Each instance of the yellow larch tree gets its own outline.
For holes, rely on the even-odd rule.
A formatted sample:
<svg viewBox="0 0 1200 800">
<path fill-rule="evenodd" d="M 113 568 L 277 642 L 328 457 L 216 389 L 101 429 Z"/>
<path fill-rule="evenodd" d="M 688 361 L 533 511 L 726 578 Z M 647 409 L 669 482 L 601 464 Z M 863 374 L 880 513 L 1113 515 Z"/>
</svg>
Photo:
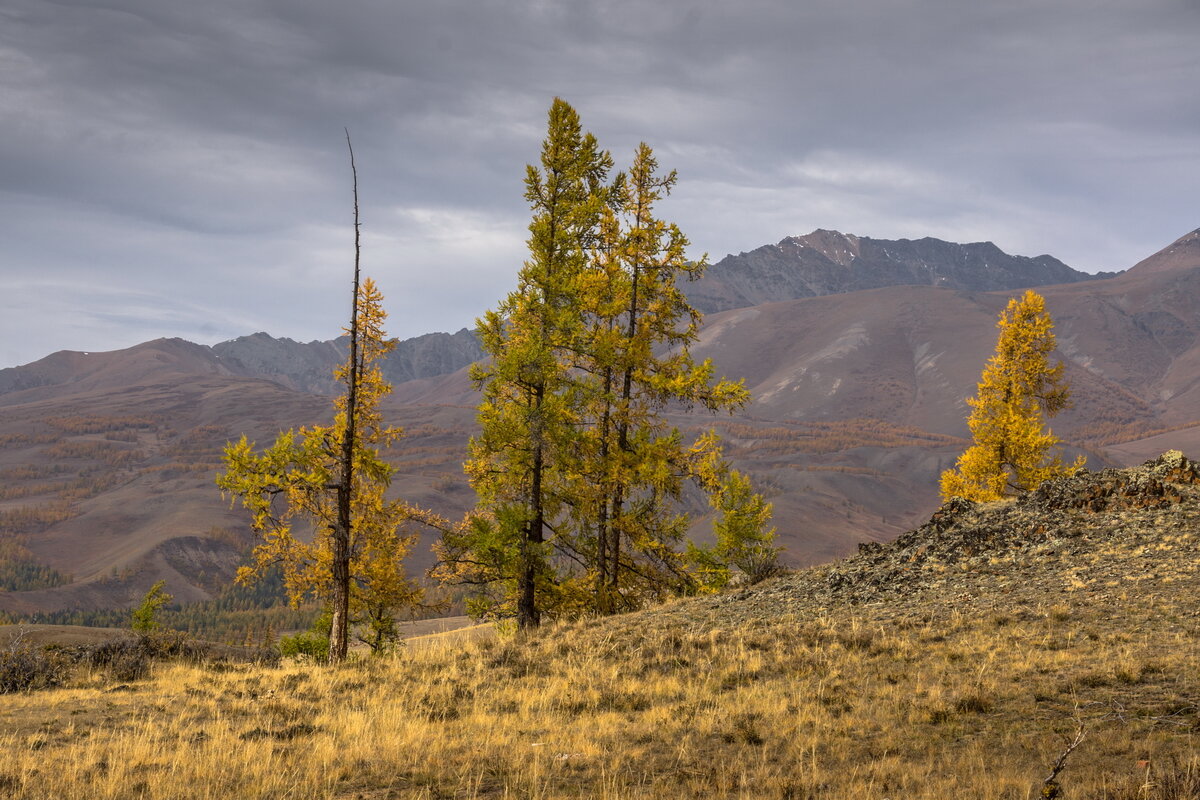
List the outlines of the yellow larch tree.
<svg viewBox="0 0 1200 800">
<path fill-rule="evenodd" d="M 331 632 L 330 661 L 345 659 L 348 635 L 353 622 L 366 628 L 361 638 L 374 648 L 384 646 L 392 636 L 395 611 L 419 603 L 422 590 L 406 577 L 403 562 L 416 537 L 406 527 L 410 520 L 443 528 L 446 524 L 431 513 L 385 496 L 394 469 L 379 454 L 402 436 L 402 431 L 383 422 L 378 402 L 390 389 L 380 370 L 380 362 L 395 345 L 384 334 L 382 296 L 370 278 L 364 279 L 358 293 L 355 357 L 339 367 L 334 376 L 355 389 L 352 415 L 349 390 L 336 400 L 333 425 L 304 427 L 281 433 L 272 446 L 258 453 L 245 436 L 225 447 L 226 472 L 217 478 L 218 487 L 250 511 L 252 527 L 260 537 L 251 564 L 239 570 L 239 582 L 252 581 L 273 565 L 280 565 L 293 604 L 311 596 L 329 605 L 336 616 L 341 601 L 343 623 Z M 344 445 L 351 435 L 352 469 L 343 467 Z M 343 475 L 350 474 L 348 489 L 343 491 Z"/>
<path fill-rule="evenodd" d="M 984 368 L 976 396 L 967 400 L 972 412 L 967 422 L 974 442 L 959 458 L 955 467 L 942 473 L 940 484 L 943 500 L 958 497 L 979 501 L 990 501 L 1037 487 L 1043 481 L 1061 476 L 1082 465 L 1082 457 L 1069 467 L 1054 450 L 1060 441 L 1044 424 L 1044 417 L 1051 417 L 1070 404 L 1070 392 L 1063 380 L 1063 363 L 1051 364 L 1050 356 L 1056 346 L 1052 320 L 1046 311 L 1044 298 L 1030 289 L 1021 298 L 1012 298 L 997 322 L 1000 333 L 995 353 Z"/>
</svg>

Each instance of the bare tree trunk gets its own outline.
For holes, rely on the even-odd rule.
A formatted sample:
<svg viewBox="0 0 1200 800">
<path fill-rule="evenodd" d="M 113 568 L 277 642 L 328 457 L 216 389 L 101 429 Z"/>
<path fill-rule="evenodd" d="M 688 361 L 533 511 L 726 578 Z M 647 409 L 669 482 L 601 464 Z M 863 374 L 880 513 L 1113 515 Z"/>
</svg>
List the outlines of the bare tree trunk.
<svg viewBox="0 0 1200 800">
<path fill-rule="evenodd" d="M 352 173 L 353 187 L 355 246 L 353 292 L 347 376 L 347 390 L 345 411 L 346 423 L 339 456 L 340 473 L 336 496 L 337 512 L 333 535 L 333 547 L 331 573 L 332 585 L 332 612 L 329 653 L 329 664 L 335 664 L 345 660 L 348 651 L 350 598 L 351 521 L 357 396 L 361 368 L 358 356 L 359 335 L 358 326 L 361 242 L 356 168 L 350 136 L 347 129 L 346 136 Z"/>
</svg>

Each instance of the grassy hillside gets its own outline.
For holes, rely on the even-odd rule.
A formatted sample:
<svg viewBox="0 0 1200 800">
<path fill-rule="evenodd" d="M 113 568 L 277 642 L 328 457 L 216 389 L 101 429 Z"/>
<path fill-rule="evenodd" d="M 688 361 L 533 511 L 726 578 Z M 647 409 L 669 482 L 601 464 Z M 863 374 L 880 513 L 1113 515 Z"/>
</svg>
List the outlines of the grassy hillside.
<svg viewBox="0 0 1200 800">
<path fill-rule="evenodd" d="M 1177 455 L 1134 470 L 1082 473 L 1015 501 L 985 506 L 959 502 L 891 545 L 870 545 L 853 558 L 722 596 L 686 600 L 641 613 L 556 627 L 526 639 L 428 641 L 389 660 L 367 660 L 342 667 L 160 664 L 148 679 L 117 684 L 103 672 L 83 670 L 70 688 L 0 697 L 0 784 L 12 797 L 181 798 L 735 797 L 744 798 L 1041 798 L 1053 765 L 1081 735 L 1058 776 L 1064 798 L 1168 799 L 1200 797 L 1200 472 Z"/>
</svg>

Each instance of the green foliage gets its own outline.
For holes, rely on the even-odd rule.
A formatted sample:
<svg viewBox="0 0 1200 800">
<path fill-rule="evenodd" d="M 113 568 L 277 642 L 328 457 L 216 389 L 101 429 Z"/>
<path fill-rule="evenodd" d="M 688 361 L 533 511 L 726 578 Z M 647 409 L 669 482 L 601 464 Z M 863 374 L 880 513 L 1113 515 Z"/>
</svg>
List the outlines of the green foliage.
<svg viewBox="0 0 1200 800">
<path fill-rule="evenodd" d="M 685 485 L 690 480 L 706 491 L 714 487 L 725 469 L 719 439 L 712 432 L 687 445 L 679 431 L 667 425 L 662 414 L 669 404 L 704 407 L 710 411 L 733 411 L 750 398 L 742 383 L 715 379 L 712 363 L 694 361 L 688 349 L 696 337 L 700 318 L 676 283 L 681 279 L 698 277 L 705 268 L 704 258 L 693 262 L 686 257 L 687 239 L 678 227 L 655 217 L 656 204 L 674 189 L 676 173 L 661 174 L 650 146 L 640 144 L 628 173 L 618 176 L 611 187 L 609 211 L 601 223 L 579 301 L 586 312 L 584 335 L 572 363 L 579 374 L 575 393 L 584 432 L 574 472 L 578 477 L 573 493 L 581 500 L 571 504 L 574 537 L 564 537 L 584 562 L 594 565 L 585 581 L 594 585 L 591 607 L 604 612 L 629 609 L 695 588 L 695 579 L 685 556 L 684 544 L 690 519 L 677 508 Z"/>
<path fill-rule="evenodd" d="M 472 376 L 484 396 L 479 408 L 480 435 L 473 439 L 465 469 L 480 499 L 479 510 L 465 525 L 442 536 L 436 573 L 442 580 L 478 588 L 468 607 L 473 614 L 498 618 L 515 617 L 519 628 L 535 626 L 541 619 L 636 608 L 651 600 L 694 590 L 698 584 L 684 547 L 689 520 L 678 504 L 688 480 L 715 491 L 725 470 L 717 437 L 709 434 L 690 444 L 664 421 L 663 412 L 671 403 L 731 411 L 749 400 L 742 384 L 714 379 L 712 363 L 694 361 L 687 348 L 697 335 L 699 317 L 675 282 L 701 274 L 705 264 L 686 259 L 687 240 L 676 226 L 655 218 L 654 205 L 674 187 L 675 173 L 660 175 L 651 149 L 641 144 L 629 172 L 607 179 L 613 161 L 580 126 L 578 114 L 559 98 L 551 107 L 540 165 L 527 168 L 526 197 L 532 209 L 528 258 L 518 275 L 518 288 L 477 322 L 482 346 L 491 359 L 472 368 Z"/>
<path fill-rule="evenodd" d="M 163 607 L 156 616 L 161 630 L 182 632 L 203 640 L 241 646 L 268 644 L 274 640 L 274 631 L 308 629 L 319 610 L 310 606 L 294 608 L 287 603 L 280 570 L 276 568 L 265 571 L 259 580 L 251 584 L 229 584 L 218 588 L 216 597 L 211 600 Z M 15 614 L 0 612 L 0 624 L 23 624 L 79 625 L 93 627 L 123 627 L 129 624 L 130 611 L 116 609 L 87 611 L 75 609 L 29 614 Z"/>
<path fill-rule="evenodd" d="M 160 610 L 169 604 L 174 598 L 164 590 L 166 580 L 159 580 L 148 590 L 141 603 L 131 614 L 131 627 L 135 632 L 148 633 L 156 630 L 161 626 L 157 617 Z"/>
<path fill-rule="evenodd" d="M 748 478 L 735 470 L 729 470 L 719 490 L 710 495 L 710 502 L 719 515 L 714 523 L 715 543 L 712 548 L 701 548 L 689 544 L 689 557 L 699 573 L 699 583 L 702 590 L 713 591 L 725 588 L 734 577 L 736 569 L 750 585 L 780 573 L 782 569 L 777 559 L 782 549 L 773 545 L 775 530 L 769 526 L 773 507 L 753 491 Z"/>
<path fill-rule="evenodd" d="M 525 196 L 534 213 L 529 228 L 529 257 L 518 274 L 518 288 L 477 322 L 481 345 L 491 360 L 473 366 L 471 376 L 484 395 L 478 411 L 480 434 L 471 441 L 465 469 L 479 498 L 481 512 L 491 518 L 486 523 L 468 524 L 444 540 L 442 578 L 485 586 L 505 586 L 492 610 L 503 615 L 516 614 L 520 628 L 536 626 L 552 601 L 543 591 L 555 582 L 544 531 L 560 516 L 563 507 L 564 455 L 573 450 L 580 434 L 569 391 L 573 379 L 564 355 L 578 341 L 583 320 L 577 304 L 579 279 L 588 262 L 587 244 L 605 205 L 604 181 L 612 159 L 599 149 L 593 136 L 582 132 L 577 114 L 568 104 L 557 98 L 550 109 L 548 133 L 542 148 L 540 167 L 527 167 Z"/>
<path fill-rule="evenodd" d="M 71 582 L 71 578 L 54 569 L 25 558 L 7 559 L 0 558 L 0 591 L 27 591 L 64 585 Z"/>
<path fill-rule="evenodd" d="M 332 615 L 327 608 L 315 619 L 310 629 L 291 636 L 285 636 L 281 637 L 278 648 L 281 656 L 294 658 L 299 657 L 308 659 L 318 663 L 323 663 L 328 659 L 330 643 L 330 632 L 332 624 Z"/>
<path fill-rule="evenodd" d="M 1083 464 L 1082 457 L 1069 467 L 1063 465 L 1059 456 L 1051 452 L 1060 441 L 1043 424 L 1043 415 L 1050 417 L 1069 405 L 1070 391 L 1062 380 L 1063 364 L 1050 365 L 1050 355 L 1055 347 L 1053 324 L 1041 296 L 1029 289 L 1020 299 L 1013 297 L 997 322 L 1000 333 L 995 353 L 985 367 L 975 397 L 967 400 L 972 410 L 968 423 L 975 443 L 960 456 L 955 467 L 941 475 L 941 494 L 946 500 L 956 496 L 978 501 L 997 500 L 1017 492 L 1034 489 L 1044 481 L 1068 473 Z"/>
</svg>

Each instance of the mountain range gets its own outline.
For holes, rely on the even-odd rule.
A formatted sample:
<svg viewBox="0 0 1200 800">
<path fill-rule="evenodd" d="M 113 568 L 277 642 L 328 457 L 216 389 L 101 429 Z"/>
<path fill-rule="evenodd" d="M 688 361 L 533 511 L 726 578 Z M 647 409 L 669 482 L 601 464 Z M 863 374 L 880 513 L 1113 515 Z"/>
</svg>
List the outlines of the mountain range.
<svg viewBox="0 0 1200 800">
<path fill-rule="evenodd" d="M 819 231 L 721 260 L 686 291 L 706 317 L 693 353 L 714 360 L 718 373 L 745 380 L 755 401 L 732 417 L 671 412 L 672 422 L 689 432 L 713 426 L 724 436 L 730 458 L 774 502 L 779 537 L 794 565 L 845 555 L 860 541 L 886 541 L 921 522 L 937 505 L 937 476 L 966 445 L 966 402 L 995 343 L 997 316 L 1015 290 L 1038 285 L 1053 318 L 1075 406 L 1054 420 L 1054 430 L 1093 467 L 1138 463 L 1171 447 L 1194 452 L 1200 441 L 1200 229 L 1121 273 L 1090 277 L 1049 256 L 1011 257 L 989 243 L 960 245 L 932 239 L 888 241 Z M 341 341 L 300 343 L 260 333 L 207 347 L 173 338 L 106 353 L 61 352 L 0 374 L 0 611 L 114 607 L 136 601 L 154 579 L 165 578 L 178 600 L 204 599 L 228 578 L 247 542 L 246 515 L 222 501 L 213 483 L 223 444 L 243 434 L 264 443 L 285 429 L 330 418 L 331 371 L 345 351 Z M 475 499 L 460 471 L 477 399 L 465 367 L 482 355 L 471 332 L 464 330 L 402 341 L 384 368 L 395 389 L 384 410 L 409 433 L 389 456 L 399 469 L 393 489 L 403 497 L 451 515 L 467 510 Z M 705 536 L 704 506 L 693 496 L 697 537 Z M 414 556 L 414 569 L 428 565 L 432 557 L 424 546 Z"/>
</svg>

